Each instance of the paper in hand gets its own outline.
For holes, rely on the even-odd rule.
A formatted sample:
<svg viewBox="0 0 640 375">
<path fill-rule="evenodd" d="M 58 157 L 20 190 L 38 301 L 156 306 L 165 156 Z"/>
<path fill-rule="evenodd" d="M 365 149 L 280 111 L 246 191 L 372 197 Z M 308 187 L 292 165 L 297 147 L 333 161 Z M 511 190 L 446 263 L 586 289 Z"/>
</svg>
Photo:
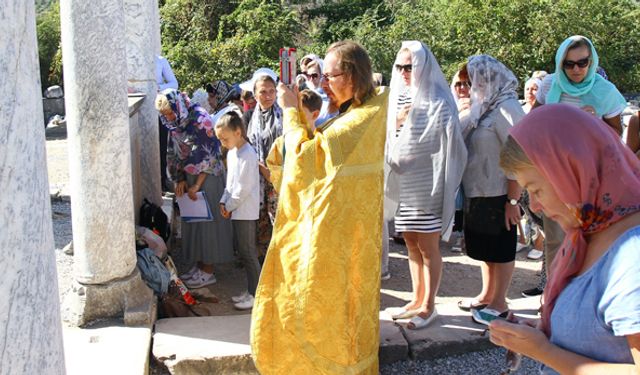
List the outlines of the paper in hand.
<svg viewBox="0 0 640 375">
<path fill-rule="evenodd" d="M 188 222 L 192 222 L 209 221 L 213 220 L 213 216 L 207 200 L 205 192 L 197 192 L 195 201 L 189 198 L 188 194 L 183 194 L 182 197 L 177 197 L 176 199 L 180 209 L 180 214 L 183 221 Z"/>
</svg>

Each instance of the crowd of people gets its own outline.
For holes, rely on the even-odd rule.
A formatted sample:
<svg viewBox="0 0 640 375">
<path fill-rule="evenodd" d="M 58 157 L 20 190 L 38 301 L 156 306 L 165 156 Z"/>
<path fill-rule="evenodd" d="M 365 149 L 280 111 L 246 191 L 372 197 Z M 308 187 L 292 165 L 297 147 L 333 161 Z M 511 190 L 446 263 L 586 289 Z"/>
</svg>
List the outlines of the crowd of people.
<svg viewBox="0 0 640 375">
<path fill-rule="evenodd" d="M 640 258 L 640 160 L 640 121 L 633 115 L 623 140 L 625 99 L 603 73 L 595 47 L 586 36 L 570 36 L 557 48 L 554 73 L 537 71 L 525 79 L 523 102 L 518 101 L 519 81 L 507 65 L 488 55 L 475 55 L 462 62 L 451 80 L 447 80 L 429 47 L 418 41 L 402 41 L 386 88 L 381 73 L 373 74 L 370 59 L 363 47 L 349 40 L 331 44 L 323 58 L 312 54 L 302 57 L 296 85 L 284 85 L 273 70 L 259 67 L 248 81 L 233 86 L 223 81 L 212 82 L 189 97 L 175 87 L 161 88 L 156 100 L 161 125 L 166 131 L 166 174 L 177 197 L 204 191 L 215 216 L 211 221 L 182 223 L 182 250 L 193 267 L 181 276 L 188 287 L 197 288 L 215 283 L 214 263 L 236 251 L 247 273 L 247 291 L 232 298 L 237 309 L 253 309 L 251 339 L 254 360 L 261 374 L 279 374 L 288 371 L 319 373 L 378 373 L 379 281 L 388 279 L 388 238 L 401 236 L 407 246 L 412 292 L 407 304 L 386 309 L 393 319 L 408 319 L 407 329 L 427 329 L 438 317 L 435 301 L 443 269 L 440 240 L 448 241 L 456 231 L 468 256 L 481 262 L 482 283 L 477 294 L 457 303 L 477 323 L 489 326 L 492 342 L 542 362 L 542 373 L 626 373 L 640 366 Z M 541 295 L 541 319 L 533 321 L 512 316 L 506 298 L 515 266 L 515 252 L 529 244 L 533 247 L 528 257 L 544 259 L 540 284 L 523 292 L 525 296 Z"/>
</svg>

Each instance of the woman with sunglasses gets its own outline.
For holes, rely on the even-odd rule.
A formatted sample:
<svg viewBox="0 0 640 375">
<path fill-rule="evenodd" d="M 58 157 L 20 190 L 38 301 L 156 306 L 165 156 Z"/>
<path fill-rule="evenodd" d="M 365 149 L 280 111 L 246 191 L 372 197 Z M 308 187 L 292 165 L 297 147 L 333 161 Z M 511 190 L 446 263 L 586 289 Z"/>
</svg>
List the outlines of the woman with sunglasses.
<svg viewBox="0 0 640 375">
<path fill-rule="evenodd" d="M 304 57 L 301 61 L 302 74 L 305 78 L 306 86 L 319 94 L 322 99 L 323 103 L 318 119 L 315 122 L 315 126 L 319 127 L 326 122 L 338 114 L 338 107 L 325 90 L 327 86 L 322 84 L 324 61 L 316 55 L 311 54 Z"/>
<path fill-rule="evenodd" d="M 435 301 L 442 273 L 442 259 L 439 246 L 440 236 L 446 241 L 452 232 L 455 207 L 455 194 L 461 180 L 467 157 L 467 152 L 461 132 L 455 103 L 439 65 L 430 50 L 419 41 L 405 41 L 397 55 L 391 80 L 389 110 L 387 125 L 387 143 L 386 160 L 390 170 L 386 182 L 386 197 L 388 202 L 393 202 L 387 213 L 394 216 L 395 229 L 402 234 L 408 249 L 409 265 L 413 290 L 411 300 L 404 306 L 387 310 L 394 319 L 411 318 L 407 326 L 411 330 L 425 327 L 437 317 Z"/>
<path fill-rule="evenodd" d="M 470 108 L 470 95 L 471 83 L 468 76 L 466 75 L 466 71 L 460 69 L 453 77 L 451 84 L 451 91 L 456 102 L 459 113 Z"/>
<path fill-rule="evenodd" d="M 512 173 L 521 185 L 531 192 L 531 208 L 555 219 L 568 234 L 556 257 L 544 295 L 541 322 L 519 319 L 517 323 L 496 320 L 490 323 L 491 341 L 544 364 L 541 374 L 637 374 L 640 370 L 640 233 L 640 163 L 630 150 L 620 142 L 618 137 L 592 116 L 568 105 L 554 104 L 533 111 L 512 129 L 500 156 L 500 165 L 508 173 Z"/>
<path fill-rule="evenodd" d="M 626 101 L 614 85 L 597 73 L 599 61 L 598 55 L 591 41 L 583 36 L 575 35 L 566 39 L 558 48 L 555 59 L 556 65 L 555 73 L 545 77 L 538 91 L 534 107 L 545 104 L 556 103 L 565 103 L 577 106 L 589 113 L 603 120 L 619 134 L 622 134 L 621 114 L 626 105 Z"/>
</svg>

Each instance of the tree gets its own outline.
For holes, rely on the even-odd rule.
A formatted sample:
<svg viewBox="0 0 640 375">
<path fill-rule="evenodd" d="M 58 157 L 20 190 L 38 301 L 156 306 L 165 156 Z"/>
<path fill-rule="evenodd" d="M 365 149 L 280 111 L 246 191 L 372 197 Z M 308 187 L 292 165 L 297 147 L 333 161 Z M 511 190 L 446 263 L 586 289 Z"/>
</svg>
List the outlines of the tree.
<svg viewBox="0 0 640 375">
<path fill-rule="evenodd" d="M 544 69 L 552 73 L 555 69 L 554 57 L 557 48 L 566 37 L 576 34 L 585 35 L 593 41 L 600 56 L 600 64 L 607 70 L 609 77 L 622 92 L 637 91 L 640 87 L 640 68 L 637 62 L 640 58 L 640 31 L 631 20 L 622 22 L 626 14 L 637 14 L 639 5 L 630 0 L 614 0 L 603 3 L 592 0 L 538 0 L 522 1 L 500 0 L 481 1 L 477 0 L 418 0 L 390 6 L 393 21 L 386 26 L 378 27 L 382 19 L 371 13 L 366 13 L 354 19 L 354 35 L 370 52 L 378 69 L 388 75 L 402 40 L 420 40 L 430 47 L 440 64 L 446 76 L 451 77 L 462 61 L 475 54 L 484 53 L 492 55 L 507 65 L 523 82 L 533 70 Z"/>
<path fill-rule="evenodd" d="M 208 82 L 221 79 L 231 82 L 238 82 L 249 78 L 252 72 L 259 67 L 267 67 L 275 69 L 278 65 L 278 51 L 282 46 L 294 46 L 294 37 L 301 32 L 299 18 L 296 12 L 279 1 L 244 0 L 239 3 L 207 0 L 167 0 L 161 11 L 163 47 L 164 55 L 171 61 L 182 90 L 192 91 Z M 206 9 L 223 9 L 212 21 Z M 228 7 L 218 6 L 213 3 L 226 3 Z"/>
<path fill-rule="evenodd" d="M 49 6 L 37 15 L 36 22 L 39 57 L 41 81 L 41 87 L 43 91 L 48 87 L 52 85 L 62 85 L 61 58 L 60 16 L 60 11 L 59 0 L 46 5 Z M 56 67 L 60 68 L 52 69 Z"/>
</svg>

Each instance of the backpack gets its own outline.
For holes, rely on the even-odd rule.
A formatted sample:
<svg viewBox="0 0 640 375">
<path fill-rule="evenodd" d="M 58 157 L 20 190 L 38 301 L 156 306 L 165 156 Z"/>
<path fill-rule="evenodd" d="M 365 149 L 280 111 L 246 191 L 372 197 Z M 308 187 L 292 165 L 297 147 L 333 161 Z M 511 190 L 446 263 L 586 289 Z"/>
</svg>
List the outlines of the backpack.
<svg viewBox="0 0 640 375">
<path fill-rule="evenodd" d="M 145 198 L 140 208 L 139 217 L 139 225 L 148 228 L 161 237 L 166 243 L 170 236 L 170 228 L 167 216 L 161 208 Z"/>
</svg>

